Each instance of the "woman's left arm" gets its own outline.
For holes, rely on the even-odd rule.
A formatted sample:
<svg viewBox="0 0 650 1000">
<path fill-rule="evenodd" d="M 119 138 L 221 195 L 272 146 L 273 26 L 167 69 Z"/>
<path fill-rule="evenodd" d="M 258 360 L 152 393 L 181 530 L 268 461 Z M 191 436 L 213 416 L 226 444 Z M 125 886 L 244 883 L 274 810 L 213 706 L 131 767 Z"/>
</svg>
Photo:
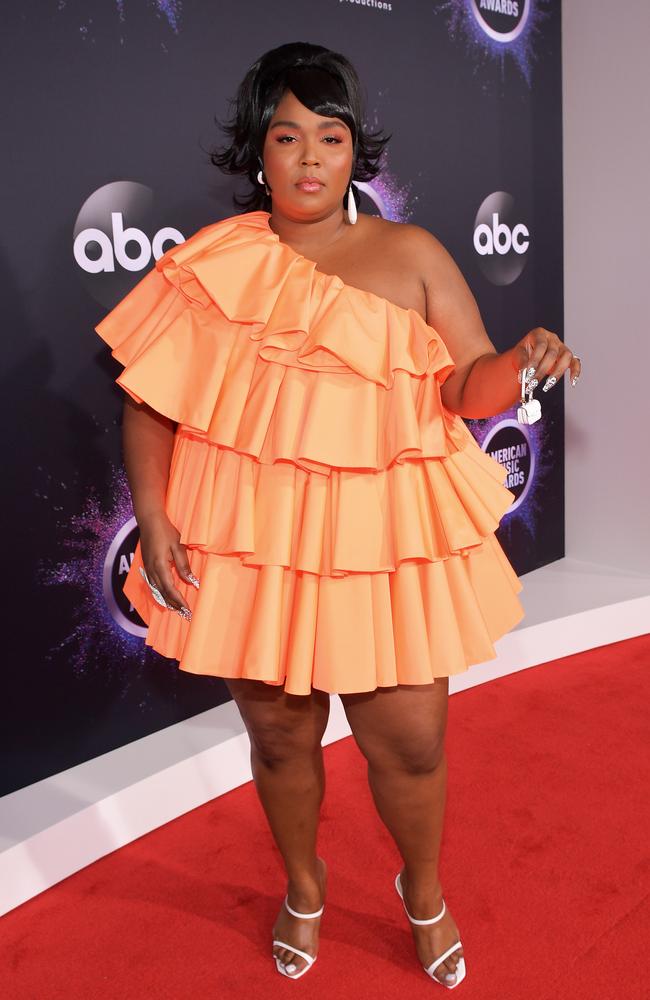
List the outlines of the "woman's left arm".
<svg viewBox="0 0 650 1000">
<path fill-rule="evenodd" d="M 521 388 L 516 376 L 520 368 L 535 367 L 534 379 L 529 385 L 533 388 L 546 376 L 554 376 L 556 381 L 569 369 L 573 385 L 580 372 L 580 361 L 563 343 L 557 335 L 541 327 L 536 327 L 523 336 L 516 345 L 499 354 L 487 334 L 475 299 L 460 270 L 447 250 L 427 229 L 409 225 L 412 254 L 420 264 L 427 305 L 427 323 L 439 333 L 457 366 L 441 387 L 441 397 L 445 407 L 465 418 L 485 418 L 504 412 L 521 399 Z"/>
</svg>

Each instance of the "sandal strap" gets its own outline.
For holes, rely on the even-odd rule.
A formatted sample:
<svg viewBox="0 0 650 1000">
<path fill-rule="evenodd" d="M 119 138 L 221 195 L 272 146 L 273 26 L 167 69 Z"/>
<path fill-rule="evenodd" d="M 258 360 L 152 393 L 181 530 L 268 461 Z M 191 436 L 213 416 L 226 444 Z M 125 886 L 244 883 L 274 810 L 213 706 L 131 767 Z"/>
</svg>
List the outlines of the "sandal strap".
<svg viewBox="0 0 650 1000">
<path fill-rule="evenodd" d="M 435 923 L 442 919 L 446 911 L 446 905 L 444 899 L 442 901 L 442 907 L 438 915 L 432 918 L 426 919 L 418 919 L 414 918 L 410 915 L 405 903 L 401 886 L 401 882 L 400 873 L 398 873 L 395 880 L 395 885 L 399 895 L 402 900 L 406 914 L 411 923 L 418 925 L 430 925 Z"/>
<path fill-rule="evenodd" d="M 416 925 L 430 925 L 435 923 L 442 919 L 446 911 L 446 906 L 443 898 L 443 904 L 440 913 L 435 917 L 427 919 L 414 919 L 409 913 L 403 900 L 403 904 L 408 917 L 411 922 Z"/>
<path fill-rule="evenodd" d="M 453 945 L 439 957 L 432 962 L 428 967 L 424 967 L 426 972 L 431 976 L 437 967 L 443 962 L 456 950 L 462 946 L 460 941 L 458 941 Z"/>
<path fill-rule="evenodd" d="M 323 913 L 324 909 L 324 903 L 319 910 L 311 913 L 302 913 L 295 910 L 289 905 L 288 900 L 288 894 L 285 898 L 285 905 L 287 909 L 293 916 L 304 919 L 311 919 L 319 917 Z"/>
<path fill-rule="evenodd" d="M 317 956 L 313 956 L 299 949 L 294 945 L 275 939 L 273 941 L 273 945 L 282 947 L 287 949 L 287 950 L 299 955 L 307 961 L 309 965 L 313 964 Z"/>
</svg>

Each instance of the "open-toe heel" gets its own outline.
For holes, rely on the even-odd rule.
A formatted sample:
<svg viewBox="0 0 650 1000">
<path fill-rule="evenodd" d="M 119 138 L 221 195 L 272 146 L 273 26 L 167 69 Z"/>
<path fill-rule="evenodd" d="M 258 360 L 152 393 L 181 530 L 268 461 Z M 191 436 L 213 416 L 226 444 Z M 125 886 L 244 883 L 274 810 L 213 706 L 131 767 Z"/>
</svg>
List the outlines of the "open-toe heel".
<svg viewBox="0 0 650 1000">
<path fill-rule="evenodd" d="M 434 959 L 430 965 L 423 966 L 424 970 L 435 982 L 449 989 L 456 988 L 465 977 L 466 971 L 464 957 L 459 958 L 455 969 L 456 981 L 449 984 L 437 979 L 433 974 L 440 964 L 446 960 L 452 953 L 462 947 L 460 940 L 458 940 L 440 956 Z M 429 925 L 440 921 L 446 912 L 446 906 L 443 898 L 441 912 L 435 917 L 427 919 L 415 919 L 409 913 L 404 900 L 400 877 L 401 873 L 399 871 L 395 879 L 395 888 L 402 901 L 407 916 L 411 923 L 418 925 Z"/>
<path fill-rule="evenodd" d="M 282 947 L 304 958 L 307 963 L 301 971 L 295 974 L 288 973 L 283 964 L 277 955 L 273 956 L 275 960 L 277 971 L 291 979 L 297 979 L 310 970 L 316 960 L 317 956 L 313 956 L 299 949 L 294 945 L 274 938 L 272 945 Z M 310 913 L 301 913 L 291 908 L 288 902 L 288 895 L 285 897 L 284 904 L 289 913 L 298 918 L 305 919 L 313 919 L 321 916 L 324 910 L 324 903 L 318 911 Z"/>
</svg>

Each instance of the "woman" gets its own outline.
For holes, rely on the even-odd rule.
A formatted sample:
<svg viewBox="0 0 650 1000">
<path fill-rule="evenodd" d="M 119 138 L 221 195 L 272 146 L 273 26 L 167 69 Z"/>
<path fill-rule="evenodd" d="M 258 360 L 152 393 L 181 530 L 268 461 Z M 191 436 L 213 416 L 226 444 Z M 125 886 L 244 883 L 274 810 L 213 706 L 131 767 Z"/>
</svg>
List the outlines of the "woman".
<svg viewBox="0 0 650 1000">
<path fill-rule="evenodd" d="M 505 469 L 480 450 L 461 419 L 501 413 L 519 400 L 518 371 L 525 365 L 554 383 L 568 370 L 577 379 L 580 363 L 553 333 L 537 327 L 502 355 L 495 351 L 464 278 L 443 246 L 424 229 L 358 213 L 352 181 L 373 179 L 386 138 L 368 135 L 362 124 L 359 78 L 345 57 L 319 46 L 296 42 L 270 51 L 253 65 L 240 86 L 227 149 L 212 158 L 224 171 L 246 174 L 254 187 L 242 214 L 207 227 L 170 251 L 97 328 L 125 367 L 118 381 L 127 392 L 123 426 L 125 462 L 141 537 L 124 590 L 148 625 L 147 642 L 186 670 L 224 677 L 249 733 L 254 782 L 287 871 L 287 893 L 272 930 L 275 962 L 281 974 L 298 979 L 316 959 L 328 868 L 316 849 L 319 809 L 325 789 L 321 742 L 328 720 L 330 693 L 339 692 L 355 740 L 368 761 L 368 782 L 378 810 L 405 862 L 394 883 L 411 923 L 418 958 L 431 977 L 451 989 L 466 975 L 458 926 L 444 903 L 438 868 L 446 788 L 445 732 L 449 675 L 496 655 L 492 643 L 521 619 L 520 584 L 493 533 L 514 495 L 503 486 Z"/>
</svg>

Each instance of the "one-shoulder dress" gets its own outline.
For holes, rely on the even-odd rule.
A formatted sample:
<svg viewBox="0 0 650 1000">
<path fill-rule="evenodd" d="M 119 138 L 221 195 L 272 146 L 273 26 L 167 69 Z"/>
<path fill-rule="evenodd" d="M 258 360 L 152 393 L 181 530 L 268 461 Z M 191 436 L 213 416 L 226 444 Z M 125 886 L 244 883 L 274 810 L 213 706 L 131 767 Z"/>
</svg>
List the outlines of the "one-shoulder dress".
<svg viewBox="0 0 650 1000">
<path fill-rule="evenodd" d="M 507 469 L 482 450 L 461 417 L 442 405 L 440 387 L 456 366 L 441 336 L 416 312 L 318 270 L 316 264 L 280 241 L 265 211 L 251 211 L 212 223 L 167 252 L 95 328 L 123 369 L 115 381 L 137 402 L 144 402 L 176 423 L 165 505 L 167 515 L 180 534 L 200 589 L 171 572 L 192 614 L 190 621 L 156 603 L 140 572 L 142 560 L 139 541 L 122 590 L 147 626 L 145 643 L 189 673 L 264 681 L 293 694 L 363 692 L 399 684 L 429 684 L 497 656 L 493 643 L 522 620 L 521 583 L 494 533 L 516 495 L 504 486 Z"/>
</svg>

